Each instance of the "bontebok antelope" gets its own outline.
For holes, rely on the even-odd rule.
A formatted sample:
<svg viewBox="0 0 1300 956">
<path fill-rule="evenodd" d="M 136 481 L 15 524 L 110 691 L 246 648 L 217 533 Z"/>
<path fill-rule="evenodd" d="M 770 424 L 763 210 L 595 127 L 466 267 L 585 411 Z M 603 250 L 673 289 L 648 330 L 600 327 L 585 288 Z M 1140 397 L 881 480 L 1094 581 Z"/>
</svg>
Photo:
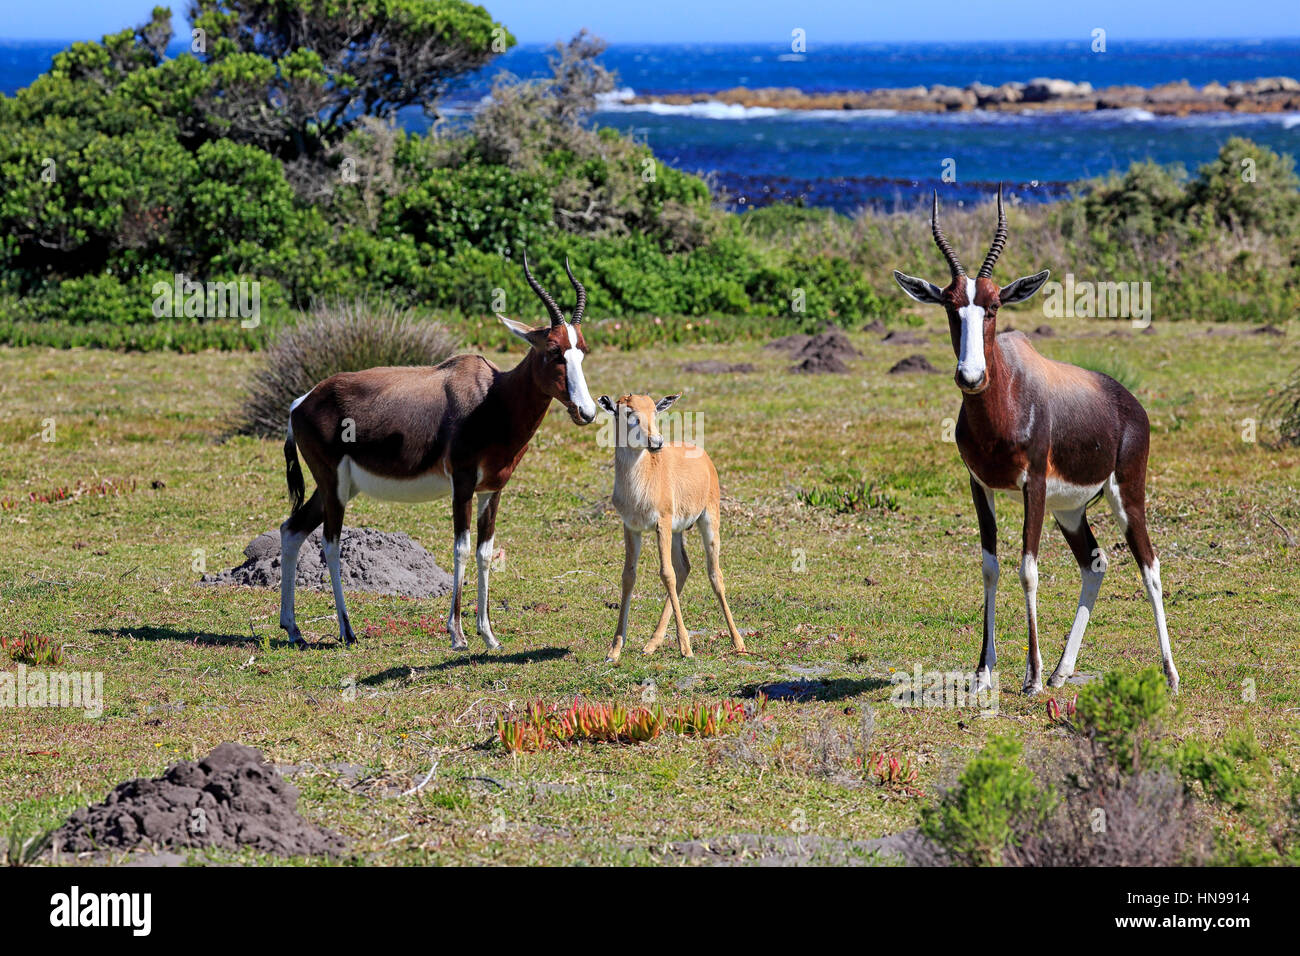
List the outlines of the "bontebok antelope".
<svg viewBox="0 0 1300 956">
<path fill-rule="evenodd" d="M 615 479 L 612 502 L 623 519 L 625 551 L 619 624 L 606 660 L 617 663 L 626 637 L 630 605 L 644 533 L 653 532 L 657 538 L 661 579 L 666 591 L 665 605 L 651 640 L 644 646 L 644 653 L 652 654 L 665 639 L 670 615 L 674 617 L 680 653 L 686 657 L 694 656 L 679 602 L 690 568 L 683 541 L 683 534 L 698 524 L 704 544 L 707 574 L 721 607 L 735 651 L 744 654 L 745 648 L 728 606 L 719 560 L 720 485 L 715 468 L 704 449 L 686 443 L 665 443 L 656 422 L 657 413 L 667 410 L 680 396 L 669 396 L 656 403 L 647 395 L 626 395 L 614 403 L 606 396 L 600 397 L 599 406 L 614 418 L 615 454 Z"/>
<path fill-rule="evenodd" d="M 419 502 L 452 495 L 454 534 L 454 585 L 448 628 L 454 650 L 467 649 L 460 618 L 463 577 L 470 554 L 470 526 L 477 492 L 477 630 L 489 649 L 499 647 L 490 626 L 488 584 L 499 498 L 554 398 L 564 405 L 575 424 L 588 425 L 598 412 L 585 383 L 582 361 L 588 350 L 580 328 L 587 294 L 565 263 L 577 300 L 569 321 L 553 298 L 533 277 L 524 256 L 524 275 L 550 315 L 550 326 L 536 329 L 502 315 L 497 318 L 531 347 L 522 360 L 506 373 L 480 355 L 458 355 L 434 367 L 384 367 L 331 376 L 292 403 L 284 451 L 292 514 L 282 525 L 281 624 L 294 644 L 302 641 L 294 614 L 294 581 L 298 552 L 304 540 L 324 521 L 324 551 L 332 585 L 341 641 L 348 644 L 356 639 L 347 614 L 340 577 L 340 535 L 347 502 L 360 493 L 389 501 Z M 298 449 L 316 480 L 316 489 L 306 502 Z"/>
<path fill-rule="evenodd" d="M 1028 300 L 1050 276 L 1047 270 L 1000 287 L 991 280 L 992 272 L 1007 239 L 1007 223 L 999 187 L 997 229 L 989 251 L 975 278 L 969 278 L 939 226 L 937 190 L 933 201 L 932 234 L 950 269 L 951 281 L 945 288 L 895 271 L 896 281 L 913 300 L 942 305 L 948 314 L 951 338 L 958 361 L 955 378 L 964 398 L 956 430 L 957 445 L 969 473 L 983 550 L 984 610 L 983 646 L 977 668 L 977 688 L 988 686 L 995 661 L 994 606 L 999 569 L 993 492 L 1004 491 L 1021 495 L 1025 509 L 1020 577 L 1025 597 L 1028 627 L 1028 651 L 1024 691 L 1033 694 L 1043 689 L 1036 617 L 1037 555 L 1045 512 L 1052 512 L 1079 565 L 1083 580 L 1077 610 L 1063 654 L 1048 684 L 1059 688 L 1072 673 L 1107 564 L 1087 521 L 1086 508 L 1104 495 L 1125 535 L 1153 610 L 1164 669 L 1170 688 L 1176 693 L 1179 679 L 1172 656 L 1163 605 L 1159 562 L 1148 536 L 1145 512 L 1145 488 L 1149 441 L 1149 420 L 1139 401 L 1117 381 L 1103 374 L 1047 359 L 1020 332 L 995 333 L 998 306 Z"/>
</svg>

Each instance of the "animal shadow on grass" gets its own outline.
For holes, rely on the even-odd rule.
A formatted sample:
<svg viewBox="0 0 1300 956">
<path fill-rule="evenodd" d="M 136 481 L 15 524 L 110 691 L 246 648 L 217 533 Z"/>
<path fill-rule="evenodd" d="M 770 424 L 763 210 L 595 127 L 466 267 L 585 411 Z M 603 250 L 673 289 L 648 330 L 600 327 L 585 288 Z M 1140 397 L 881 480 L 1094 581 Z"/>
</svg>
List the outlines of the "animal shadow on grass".
<svg viewBox="0 0 1300 956">
<path fill-rule="evenodd" d="M 405 679 L 478 663 L 521 665 L 562 659 L 570 655 L 571 649 L 560 647 L 546 647 L 525 651 L 520 651 L 508 654 L 482 653 L 462 655 L 425 667 L 400 666 L 391 668 L 360 680 L 360 684 L 367 686 L 377 686 L 394 680 Z"/>
<path fill-rule="evenodd" d="M 771 701 L 791 701 L 799 703 L 810 701 L 834 701 L 893 686 L 889 681 L 879 678 L 835 678 L 823 680 L 812 680 L 804 678 L 752 684 L 742 687 L 740 697 L 755 697 L 762 693 Z"/>
<path fill-rule="evenodd" d="M 250 632 L 240 634 L 220 633 L 162 627 L 142 626 L 138 627 L 104 628 L 92 629 L 89 633 L 116 638 L 129 638 L 152 641 L 169 640 L 186 643 L 211 645 L 254 644 L 260 641 L 261 637 Z M 271 639 L 272 646 L 289 646 L 288 639 Z"/>
</svg>

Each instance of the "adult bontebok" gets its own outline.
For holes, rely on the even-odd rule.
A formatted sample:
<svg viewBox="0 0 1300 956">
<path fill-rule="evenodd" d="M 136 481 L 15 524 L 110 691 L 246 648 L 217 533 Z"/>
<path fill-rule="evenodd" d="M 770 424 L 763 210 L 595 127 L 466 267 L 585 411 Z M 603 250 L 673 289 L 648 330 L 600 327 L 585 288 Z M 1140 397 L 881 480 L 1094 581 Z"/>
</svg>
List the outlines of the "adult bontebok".
<svg viewBox="0 0 1300 956">
<path fill-rule="evenodd" d="M 1148 537 L 1145 510 L 1145 487 L 1150 425 L 1143 407 L 1131 393 L 1109 376 L 1042 357 L 1021 332 L 995 333 L 998 306 L 1027 300 L 1047 281 L 1047 270 L 998 288 L 991 275 L 1007 239 L 1007 224 L 999 187 L 997 231 L 978 275 L 969 278 L 939 226 L 937 190 L 932 211 L 932 234 L 949 267 L 952 281 L 944 288 L 895 271 L 896 280 L 912 299 L 945 307 L 958 363 L 954 378 L 964 397 L 956 431 L 957 446 L 969 472 L 983 550 L 984 606 L 983 646 L 977 668 L 977 688 L 988 686 L 995 663 L 994 602 L 999 571 L 993 491 L 1020 493 L 1025 508 L 1020 576 L 1025 596 L 1028 627 L 1028 651 L 1024 692 L 1036 693 L 1043 689 L 1036 617 L 1037 555 L 1045 512 L 1052 512 L 1079 565 L 1083 581 L 1077 610 L 1063 654 L 1048 684 L 1059 688 L 1072 673 L 1107 564 L 1087 521 L 1086 507 L 1104 495 L 1136 560 L 1154 615 L 1164 669 L 1170 688 L 1176 693 L 1179 679 L 1172 656 L 1163 605 L 1159 562 Z"/>
<path fill-rule="evenodd" d="M 625 551 L 619 624 L 606 660 L 618 662 L 625 640 L 643 533 L 654 532 L 657 538 L 661 579 L 667 595 L 657 627 L 643 652 L 651 655 L 665 639 L 670 614 L 675 620 L 680 653 L 687 658 L 693 656 L 690 638 L 682 617 L 680 598 L 690 570 L 682 534 L 698 524 L 703 541 L 708 578 L 720 604 L 734 648 L 742 654 L 746 650 L 728 605 L 719 559 L 720 486 L 716 470 L 704 449 L 687 443 L 664 443 L 656 419 L 657 413 L 667 410 L 680 396 L 669 396 L 656 403 L 647 395 L 625 395 L 614 404 L 607 395 L 600 398 L 599 405 L 614 418 L 615 468 L 613 503 L 623 519 Z"/>
<path fill-rule="evenodd" d="M 302 641 L 294 614 L 294 582 L 297 556 L 303 541 L 324 521 L 324 552 L 331 579 L 341 641 L 354 642 L 340 579 L 340 535 L 347 502 L 362 492 L 385 501 L 421 502 L 452 495 L 454 530 L 454 587 L 448 625 L 453 650 L 467 649 L 460 619 L 462 584 L 469 556 L 473 498 L 477 492 L 477 631 L 489 649 L 499 647 L 490 626 L 488 586 L 499 497 L 554 399 L 561 401 L 576 424 L 589 424 L 598 414 L 585 382 L 582 364 L 588 349 L 580 329 L 587 293 L 565 265 L 577 297 L 570 321 L 532 275 L 524 257 L 524 275 L 550 314 L 550 326 L 536 329 L 501 315 L 497 318 L 531 346 L 522 360 L 507 373 L 479 355 L 458 355 L 434 367 L 384 367 L 331 376 L 292 403 L 284 451 L 292 514 L 282 525 L 281 624 L 294 644 Z M 301 451 L 317 486 L 304 505 L 304 482 L 295 447 Z"/>
</svg>

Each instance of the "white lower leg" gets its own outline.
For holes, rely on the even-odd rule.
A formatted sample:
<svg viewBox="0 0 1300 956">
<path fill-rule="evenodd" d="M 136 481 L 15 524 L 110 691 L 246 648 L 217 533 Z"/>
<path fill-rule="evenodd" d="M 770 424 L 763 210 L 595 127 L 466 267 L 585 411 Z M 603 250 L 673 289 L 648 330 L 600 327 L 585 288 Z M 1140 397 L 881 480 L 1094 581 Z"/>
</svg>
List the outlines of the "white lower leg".
<svg viewBox="0 0 1300 956">
<path fill-rule="evenodd" d="M 494 538 L 489 538 L 479 543 L 477 550 L 477 630 L 490 650 L 500 647 L 493 634 L 490 626 L 489 605 L 489 587 L 490 567 L 494 549 Z"/>
<path fill-rule="evenodd" d="M 1038 577 L 1036 556 L 1026 553 L 1022 558 L 1020 569 L 1020 578 L 1024 592 L 1027 618 L 1028 633 L 1037 636 L 1036 596 Z M 1026 675 L 1023 689 L 1030 694 L 1042 690 L 1041 669 L 1041 659 L 1036 640 L 1029 640 L 1026 664 Z"/>
<path fill-rule="evenodd" d="M 458 617 L 465 571 L 472 549 L 469 532 L 465 531 L 456 537 L 454 548 L 453 589 L 452 603 L 448 621 L 448 630 L 451 635 L 453 648 L 463 649 L 466 645 L 462 634 Z"/>
<path fill-rule="evenodd" d="M 996 663 L 995 628 L 994 629 L 996 591 L 1000 573 L 1000 564 L 995 554 L 985 551 L 983 555 L 982 569 L 984 588 L 984 617 L 985 621 L 984 652 L 976 677 L 976 690 L 992 688 L 992 671 Z"/>
<path fill-rule="evenodd" d="M 1171 690 L 1177 694 L 1179 683 L 1179 677 L 1173 660 L 1163 604 L 1163 596 L 1159 562 L 1157 557 L 1150 567 L 1142 567 L 1141 572 L 1145 590 L 1152 607 L 1156 623 L 1163 666 Z"/>
<path fill-rule="evenodd" d="M 341 580 L 341 567 L 340 560 L 341 542 L 337 540 L 332 541 L 326 540 L 323 547 L 326 563 L 329 571 L 335 604 L 340 636 L 340 640 L 346 644 L 355 640 L 346 608 Z"/>
<path fill-rule="evenodd" d="M 1049 686 L 1060 687 L 1074 672 L 1077 659 L 1088 623 L 1107 568 L 1106 557 L 1099 551 L 1096 559 L 1092 565 L 1081 569 L 1082 582 L 1077 611 L 1069 633 L 1062 657 L 1049 681 Z"/>
<path fill-rule="evenodd" d="M 306 540 L 307 535 L 301 533 L 289 531 L 281 527 L 281 596 L 280 627 L 286 631 L 292 642 L 301 641 L 301 636 L 295 620 L 295 584 L 297 560 L 302 543 Z"/>
</svg>

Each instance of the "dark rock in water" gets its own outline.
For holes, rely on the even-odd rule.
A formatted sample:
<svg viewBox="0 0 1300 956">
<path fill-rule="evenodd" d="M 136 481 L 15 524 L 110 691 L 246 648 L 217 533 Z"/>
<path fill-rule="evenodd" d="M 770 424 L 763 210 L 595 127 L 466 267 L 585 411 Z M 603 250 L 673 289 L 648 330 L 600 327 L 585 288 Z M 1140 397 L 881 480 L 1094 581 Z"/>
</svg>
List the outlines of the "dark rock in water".
<svg viewBox="0 0 1300 956">
<path fill-rule="evenodd" d="M 898 362 L 890 369 L 888 374 L 894 375 L 898 374 L 921 373 L 937 374 L 940 370 L 934 367 L 923 355 L 915 354 Z"/>
<path fill-rule="evenodd" d="M 728 363 L 716 360 L 702 360 L 684 364 L 682 368 L 683 372 L 698 374 L 746 374 L 755 372 L 755 366 L 751 363 Z"/>
<path fill-rule="evenodd" d="M 108 850 L 129 850 L 137 847 L 154 848 L 249 847 L 263 852 L 294 856 L 339 855 L 346 845 L 342 837 L 306 821 L 297 813 L 298 790 L 276 771 L 257 749 L 228 742 L 219 745 L 199 762 L 181 761 L 168 768 L 161 778 L 135 778 L 118 785 L 102 803 L 75 811 L 53 835 L 52 848 L 73 853 Z"/>
<path fill-rule="evenodd" d="M 341 575 L 344 589 L 388 595 L 424 598 L 443 596 L 452 589 L 452 576 L 438 566 L 432 555 L 405 533 L 344 527 L 341 537 Z M 236 568 L 202 577 L 200 583 L 206 585 L 235 585 L 276 588 L 280 585 L 280 531 L 272 530 L 259 535 L 244 550 L 246 561 Z M 296 586 L 326 590 L 330 587 L 322 547 L 322 532 L 319 527 L 301 547 L 295 576 Z"/>
<path fill-rule="evenodd" d="M 895 345 L 923 345 L 928 344 L 928 338 L 907 330 L 896 330 L 890 332 L 881 339 L 883 343 Z"/>
</svg>

